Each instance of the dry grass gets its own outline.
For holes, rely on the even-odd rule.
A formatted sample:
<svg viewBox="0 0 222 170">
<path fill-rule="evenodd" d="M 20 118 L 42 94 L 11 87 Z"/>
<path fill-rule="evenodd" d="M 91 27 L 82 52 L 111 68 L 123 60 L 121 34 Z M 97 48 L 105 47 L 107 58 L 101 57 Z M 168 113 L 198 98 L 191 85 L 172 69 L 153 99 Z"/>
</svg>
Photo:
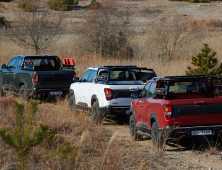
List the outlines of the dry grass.
<svg viewBox="0 0 222 170">
<path fill-rule="evenodd" d="M 186 156 L 187 152 L 178 156 L 173 156 L 174 151 L 158 150 L 153 150 L 150 146 L 148 141 L 143 141 L 135 143 L 128 139 L 118 137 L 117 133 L 110 130 L 103 125 L 93 125 L 91 117 L 87 114 L 78 111 L 68 112 L 68 100 L 63 100 L 52 103 L 43 103 L 39 104 L 36 120 L 36 124 L 48 124 L 51 130 L 56 133 L 58 138 L 55 142 L 54 146 L 49 146 L 47 142 L 37 147 L 33 148 L 30 159 L 30 163 L 28 169 L 105 169 L 107 170 L 114 169 L 190 169 L 194 168 L 197 169 L 206 168 L 205 162 L 197 165 L 192 162 L 190 158 L 197 159 L 195 153 Z M 143 67 L 153 68 L 159 77 L 174 75 L 184 75 L 187 67 L 191 61 L 191 56 L 197 54 L 205 43 L 209 43 L 210 48 L 217 52 L 217 56 L 222 63 L 221 55 L 222 56 L 220 36 L 222 31 L 213 29 L 214 31 L 208 31 L 201 41 L 192 42 L 182 47 L 186 53 L 177 53 L 171 61 L 163 60 L 152 54 L 150 50 L 148 41 L 146 36 L 134 36 L 129 42 L 134 51 L 134 58 L 130 60 L 115 58 L 100 58 L 98 54 L 86 52 L 87 46 L 80 41 L 81 37 L 74 35 L 65 35 L 56 43 L 47 50 L 42 52 L 42 54 L 49 54 L 56 55 L 62 58 L 68 57 L 73 58 L 76 64 L 75 68 L 79 78 L 89 66 L 96 65 L 135 65 Z M 14 127 L 15 121 L 15 117 L 14 96 L 7 96 L 0 99 L 0 127 L 5 126 L 9 130 Z M 44 156 L 50 152 L 54 151 L 56 146 L 64 142 L 58 141 L 62 136 L 65 141 L 69 141 L 71 145 L 77 147 L 77 157 L 69 158 L 66 163 L 55 159 L 43 161 Z M 0 64 L 6 64 L 13 56 L 21 54 L 27 55 L 34 54 L 32 50 L 24 50 L 7 40 L 2 38 L 0 41 L 0 52 L 1 50 Z M 17 169 L 17 164 L 15 151 L 7 145 L 0 139 L 0 169 Z M 219 152 L 217 148 L 211 147 L 206 151 L 216 159 Z M 217 27 L 216 20 L 210 20 L 210 26 Z M 207 161 L 207 158 L 201 157 L 203 160 Z M 178 163 L 181 159 L 183 163 Z M 182 164 L 180 167 L 176 166 Z"/>
</svg>

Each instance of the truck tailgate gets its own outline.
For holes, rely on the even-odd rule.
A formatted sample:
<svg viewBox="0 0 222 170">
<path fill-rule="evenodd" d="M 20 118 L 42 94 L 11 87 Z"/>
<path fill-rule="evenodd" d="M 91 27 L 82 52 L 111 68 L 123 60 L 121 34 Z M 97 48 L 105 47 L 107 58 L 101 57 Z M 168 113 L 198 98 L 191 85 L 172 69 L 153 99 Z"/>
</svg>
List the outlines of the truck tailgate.
<svg viewBox="0 0 222 170">
<path fill-rule="evenodd" d="M 222 99 L 215 97 L 217 98 L 208 98 L 190 99 L 171 100 L 170 104 L 172 107 L 172 125 L 178 126 L 184 126 L 201 125 L 222 124 Z"/>
<path fill-rule="evenodd" d="M 69 88 L 71 83 L 73 83 L 73 75 L 72 71 L 49 71 L 45 72 L 39 72 L 35 73 L 38 74 L 38 88 Z"/>
<path fill-rule="evenodd" d="M 137 92 L 139 94 L 141 93 L 142 89 L 145 86 L 143 85 L 124 85 L 123 87 L 119 86 L 116 88 L 115 86 L 111 86 L 112 91 L 112 95 L 111 106 L 127 106 L 129 107 L 131 103 L 131 102 L 133 99 L 131 98 L 131 94 Z"/>
</svg>

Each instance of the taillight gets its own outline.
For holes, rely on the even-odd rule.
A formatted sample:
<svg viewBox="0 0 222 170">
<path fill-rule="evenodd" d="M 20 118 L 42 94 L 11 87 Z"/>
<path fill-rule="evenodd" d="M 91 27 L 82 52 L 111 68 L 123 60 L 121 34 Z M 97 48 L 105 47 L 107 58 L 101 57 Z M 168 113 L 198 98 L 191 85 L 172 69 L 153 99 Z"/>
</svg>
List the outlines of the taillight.
<svg viewBox="0 0 222 170">
<path fill-rule="evenodd" d="M 36 84 L 38 83 L 38 75 L 34 74 L 32 74 L 33 83 Z"/>
<path fill-rule="evenodd" d="M 106 100 L 111 100 L 112 93 L 111 89 L 106 88 L 104 89 Z"/>
<path fill-rule="evenodd" d="M 168 105 L 163 105 L 163 108 L 166 119 L 171 119 L 172 117 L 172 106 Z"/>
<path fill-rule="evenodd" d="M 73 78 L 76 78 L 76 74 L 75 75 L 74 73 Z"/>
</svg>

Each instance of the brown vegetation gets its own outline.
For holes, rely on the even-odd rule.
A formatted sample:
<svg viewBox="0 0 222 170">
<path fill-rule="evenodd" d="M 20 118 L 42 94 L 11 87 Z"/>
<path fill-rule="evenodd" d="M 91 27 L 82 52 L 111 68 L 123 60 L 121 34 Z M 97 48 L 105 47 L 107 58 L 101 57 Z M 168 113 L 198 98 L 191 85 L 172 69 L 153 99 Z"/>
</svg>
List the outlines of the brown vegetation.
<svg viewBox="0 0 222 170">
<path fill-rule="evenodd" d="M 43 103 L 39 104 L 36 120 L 36 124 L 48 124 L 50 129 L 54 132 L 57 137 L 51 146 L 50 141 L 46 141 L 41 145 L 34 148 L 31 153 L 29 165 L 29 169 L 128 169 L 208 169 L 212 167 L 219 168 L 222 166 L 220 156 L 220 147 L 204 147 L 209 149 L 203 152 L 198 149 L 193 149 L 186 145 L 174 147 L 165 146 L 160 150 L 152 148 L 150 140 L 146 140 L 134 142 L 130 139 L 128 126 L 122 125 L 99 125 L 97 126 L 92 123 L 92 118 L 87 114 L 75 111 L 71 112 L 68 111 L 68 102 L 65 100 L 52 103 Z M 221 31 L 220 29 L 221 21 L 216 19 L 204 20 L 198 20 L 194 19 L 186 21 L 179 19 L 187 16 L 178 15 L 178 20 L 185 23 L 177 22 L 166 25 L 165 31 L 169 33 L 172 28 L 171 35 L 177 37 L 176 42 L 175 51 L 172 51 L 171 45 L 169 49 L 172 53 L 170 62 L 167 58 L 163 60 L 159 57 L 155 48 L 150 43 L 150 35 L 156 36 L 149 26 L 144 33 L 137 33 L 132 37 L 128 38 L 127 46 L 123 46 L 118 54 L 121 57 L 111 58 L 102 57 L 94 51 L 88 51 L 89 47 L 87 43 L 82 42 L 83 37 L 77 34 L 72 34 L 67 31 L 67 34 L 63 34 L 60 39 L 49 47 L 42 50 L 39 54 L 50 54 L 59 56 L 61 58 L 73 58 L 76 64 L 75 68 L 79 78 L 87 68 L 93 65 L 134 65 L 153 68 L 159 77 L 174 75 L 184 75 L 187 68 L 191 61 L 191 56 L 195 55 L 199 53 L 203 43 L 208 43 L 211 48 L 217 52 L 217 56 L 221 61 Z M 12 57 L 19 54 L 29 55 L 34 53 L 32 49 L 24 49 L 9 41 L 6 37 L 3 30 L 0 31 L 0 52 L 1 50 L 0 64 L 7 64 Z M 5 125 L 8 130 L 15 126 L 15 117 L 14 96 L 7 96 L 0 99 L 0 127 Z M 8 146 L 0 139 L 0 169 L 17 169 L 16 152 Z M 73 155 L 68 154 L 66 162 L 57 158 L 61 156 L 61 152 L 57 150 L 60 147 L 69 147 L 69 143 L 77 148 Z M 204 25 L 205 32 L 199 38 L 199 32 L 195 30 Z M 187 35 L 189 35 L 187 40 L 177 43 Z M 78 28 L 82 23 L 74 23 L 73 25 Z M 173 45 L 174 40 L 165 35 Z M 157 28 L 158 24 L 152 27 Z M 74 16 L 77 15 L 72 10 Z M 181 33 L 177 36 L 176 32 Z M 26 110 L 28 109 L 28 105 L 26 105 Z"/>
</svg>

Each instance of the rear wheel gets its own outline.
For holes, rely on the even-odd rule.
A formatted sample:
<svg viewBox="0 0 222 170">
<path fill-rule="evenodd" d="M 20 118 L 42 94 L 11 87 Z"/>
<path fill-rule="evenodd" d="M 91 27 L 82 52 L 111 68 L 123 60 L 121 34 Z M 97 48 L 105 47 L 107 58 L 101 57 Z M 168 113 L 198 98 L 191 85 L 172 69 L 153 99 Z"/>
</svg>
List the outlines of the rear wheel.
<svg viewBox="0 0 222 170">
<path fill-rule="evenodd" d="M 76 105 L 75 100 L 75 96 L 73 95 L 72 94 L 69 98 L 69 111 L 73 110 L 74 109 Z"/>
<path fill-rule="evenodd" d="M 151 134 L 152 141 L 152 145 L 154 148 L 159 147 L 157 148 L 162 148 L 163 146 L 163 141 L 161 133 L 159 131 L 158 125 L 155 121 L 152 125 Z"/>
<path fill-rule="evenodd" d="M 19 89 L 19 95 L 20 99 L 22 99 L 26 100 L 28 95 L 27 96 L 27 91 L 25 85 L 21 85 Z"/>
<path fill-rule="evenodd" d="M 136 141 L 138 141 L 142 139 L 143 137 L 143 136 L 137 133 L 136 123 L 134 115 L 131 115 L 129 121 L 130 134 L 132 139 Z"/>
<path fill-rule="evenodd" d="M 102 119 L 102 116 L 99 110 L 99 107 L 98 102 L 94 102 L 92 106 L 91 112 L 92 112 L 93 119 L 93 123 L 96 124 L 101 123 Z"/>
<path fill-rule="evenodd" d="M 2 97 L 6 94 L 5 93 L 1 87 L 0 89 L 0 97 Z"/>
</svg>

